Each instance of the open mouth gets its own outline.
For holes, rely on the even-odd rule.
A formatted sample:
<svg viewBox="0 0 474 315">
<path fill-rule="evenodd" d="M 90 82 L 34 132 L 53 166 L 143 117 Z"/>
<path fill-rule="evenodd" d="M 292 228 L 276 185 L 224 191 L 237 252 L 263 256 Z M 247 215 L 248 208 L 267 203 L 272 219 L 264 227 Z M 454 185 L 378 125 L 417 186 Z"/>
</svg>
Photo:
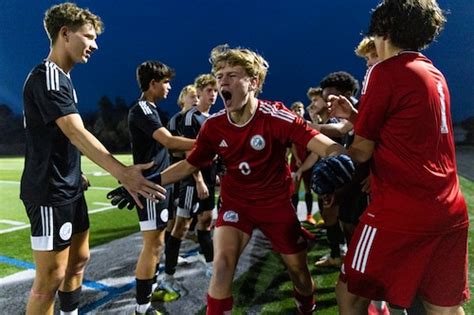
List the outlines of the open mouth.
<svg viewBox="0 0 474 315">
<path fill-rule="evenodd" d="M 232 97 L 232 96 L 231 92 L 227 91 L 221 91 L 221 94 L 225 102 L 229 101 Z"/>
</svg>

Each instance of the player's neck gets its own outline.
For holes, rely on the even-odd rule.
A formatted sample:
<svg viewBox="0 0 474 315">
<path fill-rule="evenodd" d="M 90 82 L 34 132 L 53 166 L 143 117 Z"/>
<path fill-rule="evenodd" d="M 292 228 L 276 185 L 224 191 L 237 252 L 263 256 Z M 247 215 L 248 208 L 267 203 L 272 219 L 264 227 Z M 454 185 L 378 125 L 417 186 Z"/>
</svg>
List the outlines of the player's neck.
<svg viewBox="0 0 474 315">
<path fill-rule="evenodd" d="M 254 97 L 250 97 L 244 105 L 238 110 L 237 110 L 230 112 L 230 117 L 233 122 L 238 125 L 243 125 L 247 123 L 253 116 L 255 112 L 257 109 L 258 103 L 258 99 Z"/>
<path fill-rule="evenodd" d="M 149 103 L 155 107 L 158 101 L 158 100 L 155 96 L 151 95 L 151 93 L 143 92 L 140 97 L 140 100 L 143 100 Z"/>
<path fill-rule="evenodd" d="M 381 47 L 379 47 L 380 53 L 377 51 L 381 60 L 385 60 L 390 58 L 399 54 L 399 53 L 404 50 L 400 48 L 393 45 L 390 41 L 391 40 L 385 39 L 382 43 Z"/>
<path fill-rule="evenodd" d="M 198 105 L 197 103 L 196 107 L 199 111 L 200 112 L 206 114 L 208 114 L 211 106 L 211 104 L 204 103 L 198 102 Z"/>
<path fill-rule="evenodd" d="M 69 73 L 72 69 L 74 67 L 75 63 L 71 58 L 69 58 L 67 54 L 56 46 L 53 46 L 49 54 L 46 59 L 51 61 L 57 65 L 64 73 L 69 74 Z"/>
</svg>

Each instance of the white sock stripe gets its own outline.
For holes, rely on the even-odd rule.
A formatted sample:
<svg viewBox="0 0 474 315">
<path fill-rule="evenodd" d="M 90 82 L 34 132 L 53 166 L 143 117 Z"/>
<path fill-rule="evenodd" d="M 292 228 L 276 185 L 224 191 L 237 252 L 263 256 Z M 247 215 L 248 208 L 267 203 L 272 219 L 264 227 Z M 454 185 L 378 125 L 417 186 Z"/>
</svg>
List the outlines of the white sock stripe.
<svg viewBox="0 0 474 315">
<path fill-rule="evenodd" d="M 375 235 L 377 231 L 377 229 L 375 228 L 373 228 L 371 233 L 370 234 L 369 239 L 365 253 L 363 259 L 362 263 L 362 267 L 361 272 L 364 273 L 365 271 L 368 258 Z"/>
<path fill-rule="evenodd" d="M 367 230 L 368 226 L 366 225 L 365 225 L 356 247 L 356 250 L 354 256 L 352 260 L 352 264 L 351 265 L 352 269 L 355 269 L 356 262 L 360 254 L 361 245 Z"/>
</svg>

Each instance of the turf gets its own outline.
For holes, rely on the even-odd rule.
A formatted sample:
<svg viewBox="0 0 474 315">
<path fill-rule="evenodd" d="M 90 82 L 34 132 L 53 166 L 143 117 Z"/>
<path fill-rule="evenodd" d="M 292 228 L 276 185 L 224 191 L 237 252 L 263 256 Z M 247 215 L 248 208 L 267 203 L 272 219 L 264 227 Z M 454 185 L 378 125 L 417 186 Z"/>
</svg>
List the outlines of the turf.
<svg viewBox="0 0 474 315">
<path fill-rule="evenodd" d="M 262 314 L 294 314 L 294 303 L 292 298 L 292 286 L 278 255 L 271 253 L 264 257 L 260 262 L 252 266 L 249 271 L 236 280 L 233 287 L 235 302 L 234 314 L 246 314 L 252 312 Z M 22 204 L 19 199 L 19 182 L 23 165 L 23 158 L 0 158 L 0 204 L 5 206 L 0 207 L 0 221 L 5 219 L 27 223 L 28 221 Z M 91 228 L 91 247 L 97 246 L 138 231 L 136 213 L 132 211 L 112 209 L 90 214 Z M 308 258 L 312 275 L 317 285 L 318 314 L 337 314 L 334 286 L 337 280 L 338 270 L 334 269 L 315 269 L 311 263 L 328 252 L 324 236 L 320 235 L 317 242 L 313 244 Z M 107 187 L 115 187 L 118 182 L 87 159 L 83 159 L 83 171 L 87 174 L 93 185 L 86 195 L 90 212 L 106 207 L 107 201 L 105 195 Z M 0 255 L 25 261 L 32 262 L 29 238 L 29 228 L 22 230 L 1 234 Z M 469 234 L 469 259 L 471 263 L 469 269 L 470 290 L 474 291 L 474 252 L 473 248 L 474 230 L 472 223 L 474 216 L 474 182 L 460 176 L 462 190 L 468 204 L 471 223 Z M 11 265 L 0 263 L 0 278 L 22 270 Z M 466 314 L 474 314 L 474 303 L 471 301 L 465 305 Z M 118 157 L 127 164 L 131 164 L 131 158 L 128 154 Z M 12 225 L 0 223 L 0 231 Z M 202 309 L 198 314 L 206 314 Z"/>
</svg>

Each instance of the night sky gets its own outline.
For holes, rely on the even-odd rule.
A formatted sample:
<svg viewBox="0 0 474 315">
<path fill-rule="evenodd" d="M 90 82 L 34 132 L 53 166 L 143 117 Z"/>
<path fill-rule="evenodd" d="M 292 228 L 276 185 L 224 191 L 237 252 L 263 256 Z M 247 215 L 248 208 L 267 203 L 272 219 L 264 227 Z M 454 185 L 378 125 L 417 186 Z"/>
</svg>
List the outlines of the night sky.
<svg viewBox="0 0 474 315">
<path fill-rule="evenodd" d="M 75 1 L 80 6 L 87 7 L 102 18 L 106 30 L 98 39 L 99 50 L 94 53 L 88 64 L 75 66 L 71 74 L 79 99 L 79 111 L 84 112 L 94 111 L 101 96 L 106 96 L 113 100 L 119 96 L 130 104 L 140 95 L 134 75 L 136 66 L 143 61 L 151 59 L 162 61 L 175 69 L 178 75 L 172 82 L 172 92 L 160 105 L 166 111 L 171 114 L 177 111 L 176 99 L 182 87 L 192 82 L 197 75 L 210 71 L 209 57 L 210 49 L 219 44 L 228 43 L 231 47 L 238 46 L 250 48 L 259 52 L 270 62 L 270 68 L 261 98 L 284 101 L 289 107 L 291 102 L 299 100 L 307 104 L 306 92 L 309 86 L 317 86 L 320 80 L 329 72 L 343 70 L 350 72 L 361 82 L 365 72 L 365 62 L 354 55 L 353 50 L 368 27 L 370 10 L 379 2 L 370 0 L 292 1 L 270 1 L 248 0 L 230 1 L 196 0 L 153 1 L 149 0 L 121 1 L 102 0 L 98 1 Z M 49 43 L 42 25 L 44 11 L 58 1 L 0 0 L 1 25 L 0 30 L 0 103 L 7 104 L 17 113 L 22 113 L 22 87 L 27 73 L 49 53 Z M 474 114 L 474 0 L 439 0 L 440 7 L 450 11 L 445 29 L 437 41 L 424 52 L 446 76 L 450 88 L 453 120 L 460 121 Z M 212 112 L 223 107 L 220 98 Z"/>
</svg>

